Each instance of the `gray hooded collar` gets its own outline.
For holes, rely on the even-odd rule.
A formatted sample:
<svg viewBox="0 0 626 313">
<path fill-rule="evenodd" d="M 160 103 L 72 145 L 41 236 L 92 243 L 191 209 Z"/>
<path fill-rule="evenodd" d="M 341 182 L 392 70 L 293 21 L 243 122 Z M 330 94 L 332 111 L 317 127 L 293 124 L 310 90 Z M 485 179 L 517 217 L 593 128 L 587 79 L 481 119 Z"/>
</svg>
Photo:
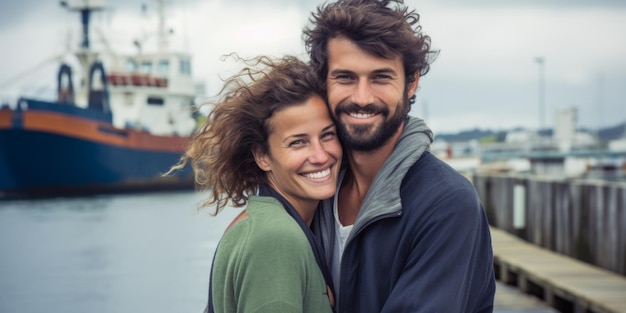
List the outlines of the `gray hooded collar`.
<svg viewBox="0 0 626 313">
<path fill-rule="evenodd" d="M 401 211 L 400 187 L 407 170 L 417 162 L 424 152 L 428 150 L 433 140 L 433 134 L 422 119 L 409 116 L 406 121 L 403 132 L 390 156 L 386 160 L 376 176 L 364 200 L 357 216 L 351 236 L 355 234 L 357 230 L 374 218 L 378 216 Z"/>
</svg>

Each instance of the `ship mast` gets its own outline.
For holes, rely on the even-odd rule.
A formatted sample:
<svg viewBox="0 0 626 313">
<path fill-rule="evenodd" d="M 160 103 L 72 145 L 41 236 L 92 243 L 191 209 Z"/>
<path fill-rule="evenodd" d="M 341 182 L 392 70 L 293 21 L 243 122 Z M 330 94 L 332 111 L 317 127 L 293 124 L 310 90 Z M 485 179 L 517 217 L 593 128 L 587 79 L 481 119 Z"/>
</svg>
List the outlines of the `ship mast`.
<svg viewBox="0 0 626 313">
<path fill-rule="evenodd" d="M 164 10 L 165 0 L 154 0 L 157 2 L 158 18 L 158 30 L 157 37 L 158 35 L 157 44 L 158 53 L 162 53 L 166 51 L 168 47 L 168 42 L 167 38 L 168 34 L 166 29 L 165 20 L 165 15 Z"/>
<path fill-rule="evenodd" d="M 104 4 L 103 6 L 102 0 L 70 0 L 68 1 L 60 1 L 60 5 L 71 11 L 80 12 L 81 16 L 82 32 L 82 39 L 81 48 L 87 50 L 90 48 L 89 33 L 89 25 L 90 21 L 91 13 L 95 11 L 99 11 L 104 9 Z"/>
</svg>

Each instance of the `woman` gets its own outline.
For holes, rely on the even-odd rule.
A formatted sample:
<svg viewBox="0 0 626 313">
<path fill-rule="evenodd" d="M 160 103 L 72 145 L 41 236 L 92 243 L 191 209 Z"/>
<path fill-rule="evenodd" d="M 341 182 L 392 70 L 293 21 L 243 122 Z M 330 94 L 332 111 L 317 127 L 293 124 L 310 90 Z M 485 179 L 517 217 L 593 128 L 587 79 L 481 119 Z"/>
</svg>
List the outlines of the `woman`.
<svg viewBox="0 0 626 313">
<path fill-rule="evenodd" d="M 179 167 L 189 162 L 194 170 L 196 182 L 200 189 L 209 191 L 210 197 L 203 205 L 215 204 L 218 212 L 229 203 L 237 207 L 246 205 L 246 209 L 230 225 L 221 239 L 215 254 L 211 275 L 208 312 L 331 312 L 332 291 L 328 287 L 331 281 L 309 227 L 319 201 L 334 196 L 342 154 L 334 124 L 321 94 L 321 86 L 312 70 L 295 57 L 285 57 L 277 61 L 261 57 L 248 62 L 249 67 L 260 65 L 263 69 L 247 68 L 225 82 L 220 98 L 183 158 Z"/>
</svg>

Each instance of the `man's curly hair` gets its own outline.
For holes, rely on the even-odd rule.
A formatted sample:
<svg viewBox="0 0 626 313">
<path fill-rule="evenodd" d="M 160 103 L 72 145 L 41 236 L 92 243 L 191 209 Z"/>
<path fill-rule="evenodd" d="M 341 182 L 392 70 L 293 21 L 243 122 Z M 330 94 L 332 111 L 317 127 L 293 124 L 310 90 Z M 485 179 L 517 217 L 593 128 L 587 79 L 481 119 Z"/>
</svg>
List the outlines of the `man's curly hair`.
<svg viewBox="0 0 626 313">
<path fill-rule="evenodd" d="M 425 75 L 430 70 L 430 65 L 438 53 L 430 49 L 431 42 L 429 36 L 422 34 L 419 22 L 419 14 L 405 6 L 403 0 L 339 0 L 335 2 L 322 4 L 312 13 L 309 26 L 305 27 L 303 37 L 307 51 L 310 57 L 310 63 L 321 80 L 325 81 L 328 73 L 328 43 L 330 39 L 343 37 L 352 41 L 361 49 L 372 55 L 390 59 L 400 55 L 402 59 L 407 85 L 415 80 L 415 74 Z"/>
</svg>

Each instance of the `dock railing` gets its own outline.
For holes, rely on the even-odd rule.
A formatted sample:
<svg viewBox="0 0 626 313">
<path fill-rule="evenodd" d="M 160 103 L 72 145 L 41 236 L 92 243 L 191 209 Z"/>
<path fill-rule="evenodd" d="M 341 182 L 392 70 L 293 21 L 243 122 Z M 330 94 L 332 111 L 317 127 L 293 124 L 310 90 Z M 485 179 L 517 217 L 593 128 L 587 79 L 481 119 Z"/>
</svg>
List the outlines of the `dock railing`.
<svg viewBox="0 0 626 313">
<path fill-rule="evenodd" d="M 583 180 L 571 178 L 542 177 L 508 173 L 489 173 L 473 173 L 471 178 L 482 200 L 491 225 L 536 245 L 621 275 L 626 275 L 626 183 L 595 180 Z"/>
</svg>

